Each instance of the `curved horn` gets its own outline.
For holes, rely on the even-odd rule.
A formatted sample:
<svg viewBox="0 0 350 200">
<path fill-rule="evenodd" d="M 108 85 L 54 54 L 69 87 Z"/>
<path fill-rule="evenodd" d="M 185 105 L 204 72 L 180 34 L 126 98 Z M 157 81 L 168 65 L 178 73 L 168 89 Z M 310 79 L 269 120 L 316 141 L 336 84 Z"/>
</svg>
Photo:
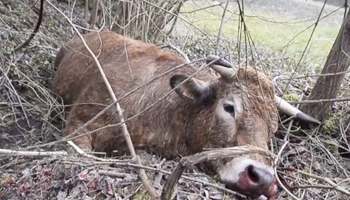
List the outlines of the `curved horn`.
<svg viewBox="0 0 350 200">
<path fill-rule="evenodd" d="M 211 68 L 217 72 L 223 77 L 227 78 L 229 80 L 235 75 L 235 71 L 232 66 L 230 62 L 223 58 L 214 55 L 210 55 L 206 57 L 206 62 L 208 65 L 209 63 Z M 290 104 L 286 101 L 275 95 L 274 98 L 275 103 L 277 104 L 277 108 L 282 112 L 288 115 L 293 116 L 301 120 L 308 122 L 319 124 L 321 124 L 321 122 L 315 118 L 308 115 L 304 113 L 295 107 Z"/>
<path fill-rule="evenodd" d="M 232 66 L 230 62 L 224 59 L 214 55 L 209 55 L 208 57 L 207 55 L 206 62 L 206 63 L 211 65 L 209 66 L 223 77 L 230 79 L 235 75 L 235 71 Z"/>
<path fill-rule="evenodd" d="M 208 55 L 206 59 L 206 63 L 208 64 L 211 63 L 213 65 L 218 65 L 228 68 L 233 68 L 230 62 L 225 59 L 215 55 Z"/>
<path fill-rule="evenodd" d="M 275 103 L 277 104 L 277 108 L 282 112 L 288 115 L 293 116 L 297 118 L 306 122 L 309 122 L 317 124 L 321 124 L 321 122 L 315 118 L 308 115 L 304 113 L 297 108 L 293 106 L 286 101 L 275 95 L 274 98 Z"/>
</svg>

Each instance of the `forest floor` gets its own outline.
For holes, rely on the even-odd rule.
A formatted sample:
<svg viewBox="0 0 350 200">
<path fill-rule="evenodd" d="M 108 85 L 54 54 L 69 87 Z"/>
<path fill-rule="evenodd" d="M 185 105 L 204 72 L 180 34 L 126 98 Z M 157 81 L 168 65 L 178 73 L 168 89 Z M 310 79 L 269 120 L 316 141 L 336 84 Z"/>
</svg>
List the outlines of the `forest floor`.
<svg viewBox="0 0 350 200">
<path fill-rule="evenodd" d="M 75 34 L 69 23 L 55 10 L 47 4 L 45 5 L 44 20 L 39 32 L 27 47 L 15 53 L 10 52 L 28 38 L 37 20 L 38 2 L 34 0 L 0 0 L 0 138 L 0 149 L 31 151 L 66 151 L 69 155 L 44 157 L 25 155 L 18 156 L 0 152 L 0 199 L 145 199 L 150 199 L 137 174 L 140 167 L 128 162 L 128 157 L 117 157 L 118 161 L 101 161 L 85 157 L 77 153 L 71 146 L 64 142 L 57 142 L 50 145 L 39 146 L 62 139 L 61 131 L 64 126 L 64 115 L 61 105 L 51 96 L 50 87 L 55 72 L 54 65 L 55 56 L 62 43 L 72 38 Z M 340 189 L 350 190 L 350 126 L 350 104 L 346 102 L 336 102 L 332 117 L 321 127 L 302 129 L 295 124 L 289 134 L 289 142 L 286 146 L 284 140 L 289 122 L 282 123 L 271 143 L 273 153 L 277 154 L 284 145 L 278 168 L 279 176 L 288 190 L 302 199 L 350 199 Z M 268 42 L 261 42 L 272 36 L 267 30 L 282 33 L 278 28 L 289 30 L 296 28 L 284 28 L 288 23 L 280 27 L 269 27 L 265 29 L 258 21 L 251 20 L 252 25 L 259 24 L 256 31 L 252 31 L 258 42 L 253 52 L 247 51 L 238 56 L 236 34 L 233 29 L 228 28 L 222 38 L 218 52 L 230 52 L 229 59 L 237 65 L 239 59 L 261 67 L 275 81 L 279 96 L 288 81 L 287 77 L 294 72 L 295 59 L 283 51 L 277 51 L 293 32 L 283 41 L 271 40 L 282 36 L 276 35 Z M 177 187 L 177 199 L 234 199 L 238 197 L 217 187 L 222 185 L 193 166 L 193 169 L 186 170 Z M 201 30 L 207 28 L 208 36 L 201 35 L 197 32 L 190 34 L 174 34 L 165 41 L 177 46 L 188 55 L 191 60 L 216 52 L 215 47 L 210 45 L 216 39 L 217 21 L 206 25 L 195 21 L 202 16 L 209 16 L 209 13 L 200 13 L 194 16 L 184 13 L 183 17 L 190 17 Z M 148 167 L 146 173 L 156 189 L 160 191 L 169 173 L 173 171 L 179 160 L 164 160 L 158 156 L 140 152 L 143 165 Z M 71 17 L 75 24 L 84 27 L 88 27 L 83 16 L 83 7 L 78 3 L 74 9 L 65 2 L 53 0 L 51 2 Z M 268 17 L 284 14 L 288 11 L 277 8 L 278 12 L 263 9 L 275 7 L 262 0 L 254 3 L 247 1 L 247 12 L 259 13 L 266 22 Z M 310 78 L 293 80 L 285 96 L 286 100 L 299 100 L 306 85 L 313 85 L 316 79 Z M 313 62 L 313 67 L 306 61 L 301 64 L 304 70 L 296 71 L 296 76 L 318 73 L 324 59 Z M 327 22 L 322 30 L 326 31 L 332 28 L 328 35 L 333 37 L 342 21 L 336 21 L 341 14 L 337 12 L 337 17 Z M 349 95 L 350 91 L 350 81 L 344 81 L 340 95 Z M 309 15 L 297 20 L 315 19 L 315 13 L 308 8 L 304 12 Z M 278 199 L 291 199 L 283 188 L 279 188 Z M 185 9 L 193 9 L 198 0 L 185 5 Z M 293 168 L 301 171 L 293 172 L 283 171 L 283 168 Z M 305 6 L 297 7 L 290 4 L 285 8 L 305 9 Z M 290 14 L 284 19 L 295 16 L 293 9 L 287 9 Z M 302 45 L 298 44 L 288 52 L 300 50 Z M 187 27 L 179 22 L 178 32 Z M 211 9 L 211 15 L 217 16 L 219 12 Z M 50 114 L 54 111 L 60 114 L 54 118 Z M 259 37 L 258 30 L 267 31 Z M 338 186 L 329 185 L 330 181 Z M 270 15 L 261 15 L 266 11 Z M 305 39 L 299 39 L 300 44 Z M 324 36 L 320 33 L 320 39 Z"/>
</svg>

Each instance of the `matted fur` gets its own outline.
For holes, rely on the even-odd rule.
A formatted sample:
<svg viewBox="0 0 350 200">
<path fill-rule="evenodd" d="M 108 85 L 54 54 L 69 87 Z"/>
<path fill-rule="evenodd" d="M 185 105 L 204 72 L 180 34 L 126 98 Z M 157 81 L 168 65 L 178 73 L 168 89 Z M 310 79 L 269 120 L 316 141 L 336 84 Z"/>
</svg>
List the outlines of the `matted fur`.
<svg viewBox="0 0 350 200">
<path fill-rule="evenodd" d="M 260 71 L 250 67 L 240 68 L 235 77 L 230 81 L 204 71 L 199 72 L 194 78 L 192 84 L 188 84 L 157 103 L 154 107 L 126 123 L 135 148 L 153 151 L 165 157 L 172 158 L 180 155 L 184 156 L 201 151 L 205 148 L 226 147 L 248 144 L 267 149 L 268 137 L 277 130 L 278 112 L 273 100 L 274 94 L 274 87 L 270 79 Z M 128 92 L 151 80 L 158 75 L 187 62 L 178 56 L 161 49 L 154 45 L 141 42 L 107 31 L 98 33 L 90 33 L 83 36 L 85 40 L 98 59 L 116 95 L 123 110 L 124 117 L 127 119 L 137 114 L 161 98 L 171 90 L 170 79 L 176 75 L 189 76 L 195 73 L 199 69 L 188 64 L 153 81 L 130 95 L 125 97 Z M 58 69 L 53 82 L 53 92 L 62 97 L 65 104 L 74 104 L 68 115 L 66 127 L 62 134 L 68 135 L 93 117 L 112 101 L 95 63 L 78 37 L 63 45 L 58 54 L 55 64 Z M 128 153 L 121 127 L 117 126 L 100 130 L 88 136 L 84 136 L 73 140 L 77 145 L 93 150 L 110 152 L 115 149 L 121 154 Z M 119 122 L 116 109 L 111 109 L 87 127 L 84 133 L 111 124 L 115 124 Z M 227 101 L 235 104 L 235 112 L 234 116 L 229 115 L 223 111 L 222 106 Z M 183 98 L 178 93 L 185 90 L 191 91 L 191 87 L 195 92 L 195 100 Z M 208 164 L 218 171 L 228 161 L 220 161 Z M 249 158 L 261 163 L 269 163 L 264 157 L 252 154 Z M 204 85 L 193 89 L 198 84 Z M 173 80 L 174 85 L 180 81 Z"/>
</svg>

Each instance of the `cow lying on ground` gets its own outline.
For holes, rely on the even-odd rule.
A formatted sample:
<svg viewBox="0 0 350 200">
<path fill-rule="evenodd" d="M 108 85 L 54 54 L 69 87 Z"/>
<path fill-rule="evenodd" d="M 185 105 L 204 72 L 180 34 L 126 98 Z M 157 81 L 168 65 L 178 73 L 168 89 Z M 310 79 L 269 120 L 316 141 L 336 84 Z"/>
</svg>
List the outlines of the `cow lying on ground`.
<svg viewBox="0 0 350 200">
<path fill-rule="evenodd" d="M 118 97 L 126 119 L 135 115 L 156 101 L 159 101 L 153 108 L 126 122 L 135 148 L 153 151 L 167 158 L 173 158 L 179 155 L 183 156 L 199 152 L 206 148 L 217 148 L 237 146 L 247 144 L 267 149 L 269 137 L 278 129 L 278 113 L 273 84 L 265 74 L 251 67 L 241 68 L 236 71 L 229 67 L 225 63 L 219 62 L 210 66 L 221 76 L 202 71 L 190 78 L 199 69 L 189 64 L 175 69 L 178 65 L 183 65 L 187 62 L 178 56 L 161 49 L 154 45 L 141 42 L 107 31 L 97 33 L 89 33 L 83 37 L 100 62 L 116 96 Z M 67 124 L 63 132 L 65 136 L 71 133 L 90 119 L 112 102 L 109 94 L 94 61 L 78 37 L 65 43 L 58 53 L 55 64 L 58 69 L 53 82 L 53 92 L 62 97 L 65 104 L 74 104 L 68 115 Z M 229 160 L 225 159 L 215 162 L 205 163 L 207 168 L 215 171 L 228 188 L 254 198 L 261 196 L 271 197 L 277 190 L 274 173 L 268 160 L 260 155 L 247 155 Z M 117 126 L 100 130 L 92 134 L 83 136 L 73 140 L 79 147 L 91 150 L 109 152 L 116 150 L 121 154 L 128 153 L 121 127 Z M 112 108 L 88 126 L 83 132 L 88 132 L 119 121 L 116 109 Z M 314 120 L 282 100 L 281 110 L 304 120 Z M 123 96 L 128 92 L 151 80 L 155 77 L 174 68 L 174 70 L 142 87 L 131 95 Z M 173 88 L 177 89 L 164 99 L 159 100 Z M 187 82 L 179 84 L 188 78 Z"/>
</svg>

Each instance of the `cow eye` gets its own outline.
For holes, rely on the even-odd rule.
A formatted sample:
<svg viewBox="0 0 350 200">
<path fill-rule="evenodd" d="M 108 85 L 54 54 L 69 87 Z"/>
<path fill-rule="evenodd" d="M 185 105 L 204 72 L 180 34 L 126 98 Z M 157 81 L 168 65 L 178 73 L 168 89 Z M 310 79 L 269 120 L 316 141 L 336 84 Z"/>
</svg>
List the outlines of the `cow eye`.
<svg viewBox="0 0 350 200">
<path fill-rule="evenodd" d="M 234 105 L 226 103 L 223 105 L 225 111 L 229 113 L 233 116 L 234 116 L 234 114 L 235 110 Z"/>
</svg>

